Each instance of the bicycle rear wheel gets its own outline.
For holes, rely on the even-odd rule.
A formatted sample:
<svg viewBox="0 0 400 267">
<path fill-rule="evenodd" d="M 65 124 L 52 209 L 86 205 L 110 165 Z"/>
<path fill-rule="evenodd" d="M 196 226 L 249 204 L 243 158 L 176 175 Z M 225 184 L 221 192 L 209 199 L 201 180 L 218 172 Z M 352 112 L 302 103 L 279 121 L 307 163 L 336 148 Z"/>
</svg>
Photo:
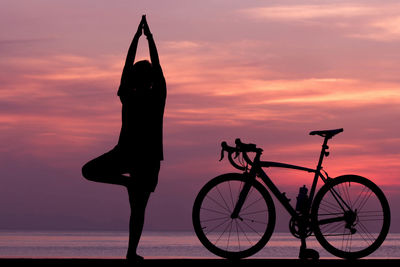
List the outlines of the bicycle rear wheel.
<svg viewBox="0 0 400 267">
<path fill-rule="evenodd" d="M 364 257 L 378 249 L 385 239 L 389 230 L 390 220 L 390 211 L 388 202 L 382 191 L 374 183 L 367 179 L 359 176 L 351 175 L 346 175 L 334 179 L 330 181 L 322 187 L 316 196 L 313 204 L 311 216 L 315 235 L 320 244 L 328 251 L 334 255 L 344 258 L 352 259 Z"/>
<path fill-rule="evenodd" d="M 267 190 L 257 181 L 248 181 L 243 174 L 233 173 L 229 173 L 217 177 L 208 182 L 200 191 L 195 200 L 192 213 L 193 226 L 197 236 L 203 245 L 211 252 L 221 257 L 238 259 L 248 257 L 254 254 L 264 247 L 270 238 L 273 232 L 275 224 L 275 208 L 271 197 Z M 244 184 L 249 182 L 253 184 L 252 185 L 240 212 L 238 218 L 230 218 Z"/>
</svg>

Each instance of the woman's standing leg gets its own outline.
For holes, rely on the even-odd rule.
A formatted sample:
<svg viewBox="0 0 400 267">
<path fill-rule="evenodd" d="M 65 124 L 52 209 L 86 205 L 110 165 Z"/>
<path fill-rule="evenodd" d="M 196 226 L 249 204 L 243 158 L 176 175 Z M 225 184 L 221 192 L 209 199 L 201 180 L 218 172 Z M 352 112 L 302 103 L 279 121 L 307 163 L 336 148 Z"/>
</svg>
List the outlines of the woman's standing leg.
<svg viewBox="0 0 400 267">
<path fill-rule="evenodd" d="M 143 259 L 141 256 L 137 255 L 137 249 L 141 236 L 144 224 L 146 208 L 151 193 L 154 192 L 158 182 L 158 177 L 160 169 L 160 161 L 155 161 L 138 164 L 131 174 L 131 182 L 129 186 L 127 186 L 129 197 L 131 212 L 129 227 L 130 232 L 129 235 L 129 243 L 127 255 L 127 259 L 132 260 L 139 260 Z"/>
<path fill-rule="evenodd" d="M 131 210 L 130 220 L 129 225 L 129 242 L 127 254 L 127 259 L 132 260 L 136 260 L 143 258 L 136 253 L 137 249 L 141 236 L 144 224 L 145 214 L 146 208 L 151 192 L 147 191 L 143 191 L 140 189 L 135 188 L 135 186 L 129 186 L 128 189 L 129 198 Z"/>
</svg>

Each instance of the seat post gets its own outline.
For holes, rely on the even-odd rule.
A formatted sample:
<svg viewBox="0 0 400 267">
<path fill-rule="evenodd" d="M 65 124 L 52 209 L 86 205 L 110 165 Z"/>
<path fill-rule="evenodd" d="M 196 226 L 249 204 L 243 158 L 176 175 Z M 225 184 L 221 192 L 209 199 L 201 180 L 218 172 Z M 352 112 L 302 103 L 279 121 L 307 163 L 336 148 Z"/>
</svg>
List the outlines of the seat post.
<svg viewBox="0 0 400 267">
<path fill-rule="evenodd" d="M 310 191 L 309 199 L 311 199 L 312 201 L 315 192 L 318 179 L 322 168 L 322 164 L 324 157 L 328 155 L 328 153 L 326 150 L 329 148 L 327 144 L 329 139 L 331 138 L 330 136 L 326 135 L 325 137 L 324 135 L 324 140 L 322 146 L 319 159 L 314 178 L 311 190 Z"/>
</svg>

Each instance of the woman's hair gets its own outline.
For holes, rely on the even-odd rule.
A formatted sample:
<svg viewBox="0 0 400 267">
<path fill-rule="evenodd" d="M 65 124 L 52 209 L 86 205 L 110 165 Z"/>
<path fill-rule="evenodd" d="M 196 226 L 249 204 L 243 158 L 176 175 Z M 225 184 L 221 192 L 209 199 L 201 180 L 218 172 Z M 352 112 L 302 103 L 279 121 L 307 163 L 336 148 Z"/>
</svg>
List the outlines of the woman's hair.
<svg viewBox="0 0 400 267">
<path fill-rule="evenodd" d="M 143 60 L 135 63 L 132 68 L 132 73 L 131 73 L 134 85 L 139 89 L 148 89 L 151 85 L 153 81 L 153 68 L 151 63 L 147 60 Z"/>
<path fill-rule="evenodd" d="M 152 64 L 147 60 L 143 60 L 136 62 L 133 66 L 133 71 L 136 72 L 141 75 L 144 74 L 148 73 L 152 71 Z"/>
</svg>

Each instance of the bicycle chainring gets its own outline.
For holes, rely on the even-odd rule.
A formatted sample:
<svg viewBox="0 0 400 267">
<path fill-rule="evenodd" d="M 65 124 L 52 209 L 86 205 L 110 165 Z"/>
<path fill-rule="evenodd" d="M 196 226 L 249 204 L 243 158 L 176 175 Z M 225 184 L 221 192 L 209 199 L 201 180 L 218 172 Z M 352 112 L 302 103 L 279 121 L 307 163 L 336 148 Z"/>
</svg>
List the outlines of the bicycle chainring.
<svg viewBox="0 0 400 267">
<path fill-rule="evenodd" d="M 293 236 L 297 238 L 302 238 L 302 233 L 300 225 L 302 224 L 304 225 L 304 229 L 303 232 L 304 238 L 310 237 L 312 233 L 311 226 L 310 228 L 311 223 L 307 219 L 308 223 L 306 223 L 304 218 L 300 217 L 297 221 L 295 218 L 291 218 L 289 224 L 289 229 Z"/>
</svg>

